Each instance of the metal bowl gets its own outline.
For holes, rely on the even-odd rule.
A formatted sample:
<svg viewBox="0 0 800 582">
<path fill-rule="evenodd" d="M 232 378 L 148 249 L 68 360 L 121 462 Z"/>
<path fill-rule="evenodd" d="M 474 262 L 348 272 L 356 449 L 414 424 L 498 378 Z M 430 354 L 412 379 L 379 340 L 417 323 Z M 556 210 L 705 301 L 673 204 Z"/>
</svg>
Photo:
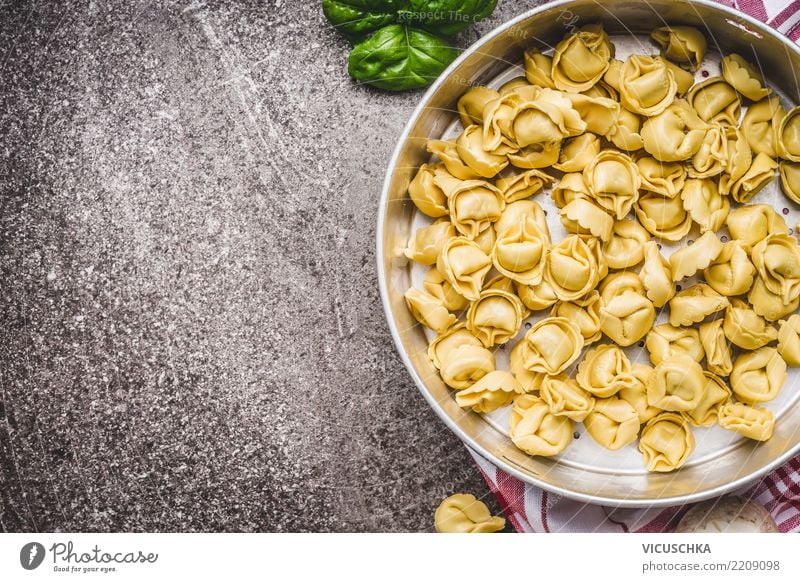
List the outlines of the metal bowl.
<svg viewBox="0 0 800 582">
<path fill-rule="evenodd" d="M 756 61 L 787 106 L 797 104 L 800 91 L 795 73 L 800 69 L 800 49 L 777 32 L 743 14 L 710 1 L 660 0 L 602 3 L 591 0 L 554 2 L 526 13 L 489 33 L 460 56 L 427 92 L 408 123 L 389 165 L 382 195 L 377 233 L 377 253 L 380 287 L 386 314 L 397 348 L 420 391 L 449 428 L 473 450 L 518 479 L 576 500 L 620 507 L 666 506 L 702 500 L 746 485 L 800 452 L 800 373 L 791 369 L 779 403 L 773 409 L 778 417 L 774 436 L 766 443 L 753 443 L 726 431 L 727 438 L 705 428 L 695 433 L 703 452 L 678 471 L 666 474 L 647 473 L 634 446 L 625 454 L 594 448 L 583 438 L 577 453 L 552 459 L 527 456 L 512 444 L 500 420 L 465 411 L 458 407 L 427 356 L 428 336 L 407 310 L 402 294 L 419 278 L 401 253 L 419 220 L 406 190 L 417 168 L 429 158 L 424 145 L 428 139 L 452 135 L 456 124 L 455 102 L 470 85 L 493 85 L 522 73 L 522 51 L 534 45 L 546 52 L 572 27 L 601 21 L 619 48 L 618 39 L 631 39 L 641 53 L 643 48 L 656 52 L 645 36 L 653 29 L 668 23 L 692 25 L 704 30 L 709 40 L 709 65 L 718 67 L 720 55 L 735 52 Z M 775 182 L 753 202 L 788 205 Z M 800 214 L 793 205 L 787 218 L 791 227 L 797 224 Z"/>
</svg>

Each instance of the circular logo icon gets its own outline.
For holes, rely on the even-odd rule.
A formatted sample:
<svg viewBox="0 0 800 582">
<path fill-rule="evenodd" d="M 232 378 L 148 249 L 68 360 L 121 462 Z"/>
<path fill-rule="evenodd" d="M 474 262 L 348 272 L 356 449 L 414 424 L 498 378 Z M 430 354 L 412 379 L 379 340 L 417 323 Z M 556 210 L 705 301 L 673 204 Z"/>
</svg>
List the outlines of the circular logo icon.
<svg viewBox="0 0 800 582">
<path fill-rule="evenodd" d="M 30 542 L 23 546 L 20 552 L 20 562 L 23 568 L 27 570 L 33 570 L 40 566 L 45 557 L 45 549 L 42 544 L 35 542 Z"/>
</svg>

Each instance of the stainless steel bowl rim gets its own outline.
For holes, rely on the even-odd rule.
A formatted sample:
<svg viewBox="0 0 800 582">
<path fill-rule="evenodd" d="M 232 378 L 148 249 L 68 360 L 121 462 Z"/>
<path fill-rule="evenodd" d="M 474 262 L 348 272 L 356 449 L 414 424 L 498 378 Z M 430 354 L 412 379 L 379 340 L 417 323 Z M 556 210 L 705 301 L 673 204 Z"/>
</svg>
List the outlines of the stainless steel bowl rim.
<svg viewBox="0 0 800 582">
<path fill-rule="evenodd" d="M 425 399 L 450 430 L 471 449 L 503 471 L 524 482 L 577 501 L 623 508 L 662 507 L 692 503 L 719 496 L 746 486 L 778 467 L 800 452 L 800 443 L 758 470 L 723 485 L 688 495 L 666 497 L 644 501 L 589 495 L 541 481 L 531 475 L 522 472 L 487 451 L 461 428 L 442 408 L 427 389 L 407 354 L 392 314 L 383 259 L 385 255 L 383 226 L 390 193 L 393 169 L 417 119 L 425 109 L 431 98 L 445 82 L 449 75 L 460 66 L 463 61 L 491 40 L 540 12 L 550 11 L 573 4 L 572 0 L 556 0 L 525 12 L 492 30 L 467 48 L 440 76 L 425 93 L 409 119 L 399 139 L 389 163 L 381 194 L 376 233 L 377 244 L 376 249 L 377 272 L 382 303 L 393 340 L 406 368 Z M 692 4 L 701 5 L 727 14 L 733 19 L 743 22 L 765 35 L 771 36 L 800 55 L 800 49 L 786 37 L 775 30 L 745 13 L 728 7 L 713 0 L 693 0 Z"/>
</svg>

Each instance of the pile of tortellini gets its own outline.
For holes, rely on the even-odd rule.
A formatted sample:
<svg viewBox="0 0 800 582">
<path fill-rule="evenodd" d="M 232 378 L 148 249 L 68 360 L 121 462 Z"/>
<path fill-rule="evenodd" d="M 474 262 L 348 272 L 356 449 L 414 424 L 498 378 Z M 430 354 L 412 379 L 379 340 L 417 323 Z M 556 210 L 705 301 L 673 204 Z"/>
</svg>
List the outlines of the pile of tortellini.
<svg viewBox="0 0 800 582">
<path fill-rule="evenodd" d="M 746 203 L 779 173 L 784 194 L 800 204 L 800 107 L 786 111 L 756 69 L 736 53 L 722 58 L 722 75 L 694 83 L 708 44 L 700 30 L 685 26 L 663 27 L 651 33 L 661 55 L 632 55 L 624 61 L 615 59 L 615 47 L 600 24 L 577 29 L 559 42 L 550 57 L 533 48 L 525 53 L 525 74 L 496 89 L 473 86 L 457 101 L 463 132 L 453 141 L 431 140 L 427 146 L 435 161 L 421 166 L 407 189 L 417 209 L 435 221 L 413 233 L 404 254 L 410 259 L 430 267 L 422 288 L 410 288 L 404 296 L 414 318 L 438 334 L 429 344 L 429 356 L 460 406 L 484 414 L 513 403 L 509 433 L 515 445 L 530 455 L 555 456 L 569 445 L 579 421 L 598 444 L 613 451 L 637 441 L 648 471 L 667 472 L 682 466 L 696 447 L 692 427 L 720 426 L 761 442 L 772 437 L 774 414 L 761 404 L 775 398 L 787 378 L 787 366 L 800 366 L 800 316 L 793 314 L 800 303 L 800 250 L 782 216 L 766 205 Z M 549 310 L 549 315 L 530 326 L 510 352 L 510 371 L 498 370 L 493 350 L 517 336 L 530 312 Z M 548 189 L 568 236 L 552 241 L 544 210 L 533 198 Z M 631 362 L 622 348 L 636 344 L 645 345 L 652 365 Z M 694 236 L 666 258 L 660 245 L 682 242 L 692 232 Z M 654 326 L 658 310 L 668 307 L 668 323 Z"/>
</svg>

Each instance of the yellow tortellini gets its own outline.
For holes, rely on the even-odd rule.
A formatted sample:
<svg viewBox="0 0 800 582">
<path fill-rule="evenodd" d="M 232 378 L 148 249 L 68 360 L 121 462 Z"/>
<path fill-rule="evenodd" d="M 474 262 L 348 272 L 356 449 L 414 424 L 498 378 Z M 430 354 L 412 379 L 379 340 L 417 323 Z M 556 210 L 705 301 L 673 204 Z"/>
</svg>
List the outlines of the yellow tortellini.
<svg viewBox="0 0 800 582">
<path fill-rule="evenodd" d="M 779 172 L 782 191 L 789 199 L 800 205 L 800 163 L 795 163 L 783 161 L 779 165 Z"/>
<path fill-rule="evenodd" d="M 472 302 L 479 298 L 484 279 L 493 265 L 490 258 L 475 242 L 462 237 L 453 237 L 446 241 L 437 260 L 437 269 L 441 274 L 452 286 L 456 292 Z"/>
<path fill-rule="evenodd" d="M 783 218 L 769 206 L 765 204 L 753 204 L 739 207 L 729 213 L 726 223 L 732 238 L 737 240 L 747 247 L 752 247 L 765 238 L 770 234 L 788 234 L 789 230 Z"/>
<path fill-rule="evenodd" d="M 604 398 L 597 401 L 592 411 L 586 416 L 584 423 L 586 430 L 596 443 L 610 450 L 617 450 L 635 441 L 638 436 L 640 425 L 638 413 L 630 403 L 618 397 Z"/>
<path fill-rule="evenodd" d="M 465 164 L 459 155 L 454 141 L 430 140 L 427 145 L 427 151 L 437 156 L 441 162 L 441 164 L 452 177 L 462 180 L 467 180 L 478 179 L 480 176 Z"/>
<path fill-rule="evenodd" d="M 552 57 L 542 54 L 538 48 L 534 48 L 524 51 L 525 77 L 530 84 L 544 88 L 556 89 L 551 75 L 552 67 Z"/>
<path fill-rule="evenodd" d="M 766 86 L 762 75 L 748 62 L 738 54 L 732 53 L 723 57 L 721 64 L 723 77 L 736 91 L 752 101 L 758 101 L 771 93 L 772 89 Z"/>
<path fill-rule="evenodd" d="M 473 239 L 485 230 L 491 227 L 493 222 L 498 220 L 506 205 L 501 192 L 497 187 L 490 183 L 482 180 L 460 180 L 448 174 L 437 172 L 433 181 L 447 194 L 451 222 L 459 233 L 469 238 Z"/>
<path fill-rule="evenodd" d="M 786 234 L 770 234 L 754 246 L 751 253 L 752 261 L 761 280 L 770 292 L 781 297 L 784 305 L 788 305 L 800 296 L 800 248 L 795 238 Z"/>
<path fill-rule="evenodd" d="M 699 363 L 689 355 L 677 353 L 661 361 L 654 369 L 648 378 L 646 384 L 648 402 L 652 405 L 667 411 L 688 411 L 696 408 L 701 401 L 705 390 L 705 379 L 702 368 Z"/>
<path fill-rule="evenodd" d="M 457 103 L 457 108 L 460 118 L 462 124 L 465 128 L 474 124 L 483 125 L 483 111 L 487 103 L 500 98 L 500 94 L 494 89 L 483 86 L 475 86 L 470 89 L 460 97 Z"/>
<path fill-rule="evenodd" d="M 559 243 L 551 247 L 544 271 L 544 276 L 552 288 L 556 296 L 563 301 L 570 301 L 581 298 L 596 286 L 600 279 L 600 268 L 595 254 L 584 239 L 577 235 L 571 235 L 566 237 Z"/>
<path fill-rule="evenodd" d="M 423 164 L 419 169 L 408 187 L 409 196 L 414 204 L 420 211 L 429 216 L 435 218 L 446 216 L 450 213 L 447 208 L 447 198 L 444 192 L 434 183 L 434 173 L 436 166 L 427 164 Z"/>
<path fill-rule="evenodd" d="M 641 189 L 656 193 L 668 198 L 674 198 L 683 190 L 686 179 L 687 172 L 683 164 L 675 162 L 661 162 L 650 156 L 642 156 L 636 160 L 637 166 L 641 180 Z"/>
<path fill-rule="evenodd" d="M 609 398 L 624 388 L 630 388 L 636 386 L 636 380 L 632 373 L 631 364 L 624 352 L 617 346 L 610 344 L 601 344 L 589 351 L 583 361 L 579 364 L 576 379 L 579 385 L 588 392 L 599 398 Z"/>
<path fill-rule="evenodd" d="M 719 179 L 719 193 L 727 196 L 735 189 L 741 189 L 740 185 L 744 177 L 753 164 L 753 153 L 745 136 L 739 128 L 727 127 L 724 130 L 726 157 L 724 165 L 724 172 Z"/>
<path fill-rule="evenodd" d="M 649 241 L 644 244 L 644 263 L 640 271 L 639 276 L 643 284 L 647 298 L 658 308 L 662 307 L 676 294 L 676 287 L 672 276 L 670 264 L 660 252 L 658 244 L 654 241 Z"/>
<path fill-rule="evenodd" d="M 530 169 L 545 168 L 556 163 L 559 157 L 561 142 L 549 142 L 542 144 L 533 144 L 521 149 L 516 153 L 508 154 L 508 158 L 511 164 L 517 168 Z"/>
<path fill-rule="evenodd" d="M 741 101 L 734 88 L 729 85 L 722 77 L 713 77 L 694 85 L 687 95 L 687 101 L 695 110 L 700 118 L 706 122 L 714 122 L 725 125 L 737 125 L 741 114 Z"/>
<path fill-rule="evenodd" d="M 751 304 L 754 312 L 770 321 L 777 321 L 787 316 L 797 310 L 800 305 L 800 298 L 796 298 L 788 303 L 785 303 L 782 296 L 771 291 L 760 276 L 756 276 L 752 287 L 747 297 L 747 301 Z"/>
<path fill-rule="evenodd" d="M 784 159 L 796 162 L 800 161 L 800 105 L 790 110 L 781 120 L 777 129 L 777 150 L 778 156 Z"/>
<path fill-rule="evenodd" d="M 677 282 L 696 273 L 708 267 L 710 263 L 718 257 L 723 248 L 723 244 L 717 237 L 714 231 L 707 231 L 693 243 L 674 252 L 669 259 L 673 280 Z"/>
<path fill-rule="evenodd" d="M 732 356 L 729 343 L 723 329 L 723 320 L 716 319 L 703 324 L 699 328 L 699 335 L 705 354 L 707 366 L 710 372 L 722 376 L 728 376 L 732 369 Z"/>
<path fill-rule="evenodd" d="M 531 286 L 517 284 L 516 289 L 519 296 L 525 306 L 529 309 L 535 311 L 545 309 L 555 304 L 559 300 L 548 280 L 543 280 L 539 285 Z"/>
<path fill-rule="evenodd" d="M 576 422 L 583 422 L 587 415 L 593 410 L 595 403 L 595 398 L 589 393 L 580 387 L 576 381 L 564 374 L 554 376 L 548 376 L 543 380 L 540 390 L 540 396 L 547 404 L 551 413 L 557 416 L 564 416 Z"/>
<path fill-rule="evenodd" d="M 698 116 L 697 112 L 683 99 L 677 99 L 662 112 L 655 116 L 648 118 L 643 124 L 640 132 L 645 150 L 657 160 L 665 162 L 683 161 L 689 159 L 697 153 L 703 142 L 709 125 Z"/>
<path fill-rule="evenodd" d="M 769 440 L 773 434 L 775 421 L 774 414 L 767 408 L 752 406 L 739 402 L 729 401 L 720 408 L 719 415 L 719 423 L 722 428 L 734 431 L 752 440 L 763 441 Z"/>
<path fill-rule="evenodd" d="M 606 136 L 617 148 L 631 152 L 640 150 L 645 146 L 641 134 L 642 122 L 642 118 L 626 109 L 622 108 L 619 112 L 616 127 L 613 127 Z"/>
<path fill-rule="evenodd" d="M 786 363 L 775 348 L 763 347 L 753 351 L 742 353 L 735 359 L 730 377 L 730 385 L 738 400 L 747 404 L 754 404 L 766 402 L 774 399 L 779 393 L 787 378 L 787 367 Z"/>
<path fill-rule="evenodd" d="M 748 253 L 740 240 L 731 240 L 724 244 L 721 251 L 704 271 L 704 277 L 708 285 L 721 294 L 729 297 L 745 294 L 752 286 L 756 270 L 749 258 Z"/>
<path fill-rule="evenodd" d="M 800 367 L 800 315 L 794 314 L 784 321 L 781 321 L 777 339 L 778 340 L 777 349 L 781 356 L 789 367 Z"/>
<path fill-rule="evenodd" d="M 619 398 L 631 404 L 638 414 L 640 424 L 643 424 L 662 411 L 647 402 L 646 381 L 653 369 L 648 365 L 640 363 L 636 363 L 632 365 L 632 372 L 636 382 L 632 385 L 621 388 L 617 394 Z"/>
<path fill-rule="evenodd" d="M 456 231 L 450 221 L 445 219 L 439 219 L 429 226 L 418 229 L 410 240 L 404 253 L 407 258 L 425 265 L 432 265 L 436 262 L 441 251 L 447 241 L 456 236 Z"/>
<path fill-rule="evenodd" d="M 634 272 L 628 271 L 619 271 L 611 274 L 604 278 L 599 288 L 601 299 L 605 302 L 609 302 L 615 297 L 629 291 L 637 293 L 643 293 L 644 287 L 641 279 Z"/>
<path fill-rule="evenodd" d="M 552 189 L 551 196 L 556 206 L 561 209 L 571 202 L 576 199 L 588 199 L 590 196 L 582 173 L 567 173 L 562 178 Z"/>
<path fill-rule="evenodd" d="M 513 124 L 513 133 L 516 144 L 521 148 L 525 148 L 529 146 L 542 146 L 563 140 L 563 139 L 581 134 L 586 130 L 586 125 L 581 118 L 579 113 L 572 107 L 571 101 L 559 92 L 548 89 L 542 89 L 534 100 L 524 102 L 516 108 Z"/>
<path fill-rule="evenodd" d="M 656 193 L 648 192 L 640 196 L 634 207 L 637 218 L 643 227 L 653 235 L 668 241 L 678 241 L 687 235 L 692 225 L 691 216 L 686 212 L 681 197 L 668 198 Z"/>
<path fill-rule="evenodd" d="M 503 148 L 492 152 L 484 150 L 482 126 L 471 125 L 466 127 L 456 141 L 456 150 L 459 156 L 469 168 L 483 178 L 493 178 L 509 164 L 507 155 L 514 148 Z"/>
<path fill-rule="evenodd" d="M 695 439 L 685 416 L 672 412 L 665 412 L 656 416 L 649 421 L 643 430 L 638 447 L 643 456 L 647 469 L 652 472 L 670 472 L 683 466 L 695 448 Z"/>
<path fill-rule="evenodd" d="M 705 380 L 705 388 L 703 397 L 698 405 L 693 409 L 686 413 L 689 422 L 695 426 L 708 427 L 713 425 L 717 422 L 719 410 L 731 398 L 731 390 L 720 377 L 710 372 L 704 372 Z"/>
<path fill-rule="evenodd" d="M 457 318 L 445 308 L 441 300 L 427 292 L 413 287 L 406 291 L 404 297 L 409 310 L 414 317 L 422 324 L 440 334 L 456 322 Z"/>
<path fill-rule="evenodd" d="M 625 347 L 632 345 L 644 337 L 651 328 L 656 316 L 653 303 L 642 294 L 632 291 L 626 291 L 607 300 L 602 299 L 600 310 L 600 325 L 602 332 L 619 345 Z"/>
<path fill-rule="evenodd" d="M 565 173 L 576 172 L 582 172 L 585 167 L 600 153 L 600 140 L 594 133 L 584 133 L 584 134 L 571 138 L 564 143 L 561 148 L 558 162 L 552 166 Z"/>
<path fill-rule="evenodd" d="M 585 94 L 565 93 L 567 97 L 585 125 L 585 131 L 592 134 L 605 135 L 609 133 L 616 125 L 619 116 L 620 106 L 616 100 L 610 98 L 598 96 L 592 97 Z"/>
<path fill-rule="evenodd" d="M 716 184 L 711 179 L 688 179 L 681 193 L 681 197 L 685 209 L 693 221 L 699 225 L 702 233 L 717 232 L 723 225 L 730 210 L 730 203 L 727 196 L 721 195 Z"/>
<path fill-rule="evenodd" d="M 625 62 L 621 69 L 619 78 L 621 103 L 627 109 L 635 113 L 649 117 L 662 112 L 671 104 L 677 91 L 677 83 L 674 75 L 662 58 L 642 55 L 631 55 Z"/>
<path fill-rule="evenodd" d="M 571 443 L 573 436 L 573 423 L 567 416 L 557 416 L 550 412 L 548 404 L 541 399 L 532 395 L 526 394 L 517 398 L 512 409 L 510 421 L 510 437 L 515 446 L 530 455 L 537 456 L 553 456 L 563 451 Z"/>
<path fill-rule="evenodd" d="M 514 281 L 527 285 L 536 285 L 541 283 L 546 254 L 549 246 L 549 236 L 529 215 L 521 218 L 518 222 L 502 231 L 498 235 L 491 254 L 491 258 L 495 267 L 501 274 Z"/>
<path fill-rule="evenodd" d="M 496 360 L 494 354 L 485 347 L 464 343 L 441 354 L 441 361 L 440 374 L 445 384 L 457 390 L 462 390 L 467 388 L 489 373 L 496 369 Z"/>
<path fill-rule="evenodd" d="M 775 178 L 775 171 L 778 167 L 778 163 L 765 154 L 759 153 L 755 157 L 747 172 L 730 187 L 730 194 L 735 201 L 743 204 L 748 202 L 770 182 Z"/>
<path fill-rule="evenodd" d="M 696 28 L 688 26 L 664 26 L 653 31 L 650 36 L 661 48 L 662 56 L 693 71 L 698 69 L 705 55 L 707 48 L 707 42 L 704 35 Z"/>
<path fill-rule="evenodd" d="M 546 186 L 555 181 L 551 176 L 537 169 L 532 169 L 525 172 L 509 176 L 499 177 L 494 184 L 501 190 L 504 199 L 508 205 L 514 202 L 528 198 L 538 193 Z"/>
<path fill-rule="evenodd" d="M 691 159 L 691 164 L 687 164 L 687 173 L 693 178 L 709 178 L 721 174 L 729 165 L 729 158 L 727 134 L 725 128 L 718 124 L 712 124 L 705 136 L 701 146 Z"/>
<path fill-rule="evenodd" d="M 589 191 L 590 196 L 602 207 L 615 216 L 618 220 L 622 220 L 630 211 L 638 198 L 640 180 L 637 166 L 629 156 L 620 152 L 609 150 L 603 150 L 584 170 L 584 179 Z"/>
<path fill-rule="evenodd" d="M 576 197 L 560 209 L 560 220 L 567 231 L 578 234 L 590 234 L 604 241 L 608 241 L 612 236 L 614 224 L 614 219 L 592 199 L 587 197 Z"/>
<path fill-rule="evenodd" d="M 625 219 L 614 223 L 610 237 L 603 244 L 602 250 L 609 267 L 613 269 L 625 269 L 635 266 L 644 260 L 645 244 L 651 238 L 649 233 L 637 221 Z"/>
<path fill-rule="evenodd" d="M 773 95 L 751 105 L 747 110 L 742 120 L 741 129 L 753 153 L 763 153 L 772 158 L 778 158 L 777 143 L 775 135 L 781 120 L 786 114 L 785 109 L 781 106 L 779 96 Z"/>
<path fill-rule="evenodd" d="M 677 293 L 669 302 L 670 312 L 669 323 L 675 326 L 688 326 L 702 321 L 709 316 L 727 308 L 729 304 L 728 298 L 719 294 L 706 284 L 701 283 Z"/>
<path fill-rule="evenodd" d="M 458 323 L 436 337 L 428 346 L 428 356 L 438 370 L 442 367 L 442 362 L 451 351 L 463 345 L 482 347 L 481 342 L 467 330 L 464 323 Z"/>
<path fill-rule="evenodd" d="M 493 533 L 502 530 L 505 526 L 505 518 L 492 516 L 487 506 L 470 494 L 454 494 L 447 498 L 440 504 L 435 513 L 434 520 L 436 532 L 441 533 Z"/>
<path fill-rule="evenodd" d="M 500 235 L 510 228 L 519 224 L 519 222 L 523 217 L 534 221 L 538 227 L 540 231 L 546 235 L 549 245 L 550 236 L 546 218 L 544 211 L 539 204 L 531 200 L 518 200 L 507 205 L 500 217 L 494 224 L 494 229 L 497 234 Z"/>
<path fill-rule="evenodd" d="M 423 284 L 424 289 L 429 293 L 440 300 L 447 310 L 454 312 L 460 311 L 468 306 L 469 301 L 461 295 L 455 291 L 453 287 L 441 274 L 434 266 L 429 271 Z"/>
<path fill-rule="evenodd" d="M 466 325 L 468 330 L 472 333 L 488 348 L 505 343 L 517 334 L 527 313 L 517 295 L 500 289 L 486 289 L 481 292 L 479 298 L 471 304 L 467 313 Z"/>
<path fill-rule="evenodd" d="M 467 408 L 479 413 L 487 413 L 509 404 L 517 395 L 525 393 L 522 386 L 510 372 L 497 370 L 488 373 L 470 387 L 460 391 L 456 395 L 456 403 L 463 408 Z"/>
<path fill-rule="evenodd" d="M 568 319 L 561 317 L 550 317 L 541 320 L 531 327 L 522 340 L 526 345 L 523 364 L 526 369 L 532 372 L 554 375 L 562 372 L 577 359 L 584 345 L 584 341 L 579 327 Z"/>
<path fill-rule="evenodd" d="M 598 82 L 609 67 L 609 63 L 614 54 L 614 48 L 601 25 L 589 25 L 581 28 L 566 37 L 556 45 L 553 57 L 551 73 L 554 84 L 558 89 L 575 93 L 586 90 Z"/>
<path fill-rule="evenodd" d="M 723 322 L 723 331 L 730 342 L 745 350 L 755 350 L 777 340 L 777 330 L 758 315 L 743 301 L 739 299 L 732 299 L 727 309 Z"/>
<path fill-rule="evenodd" d="M 673 356 L 679 354 L 687 355 L 697 362 L 701 362 L 704 356 L 704 352 L 698 331 L 694 328 L 678 327 L 667 324 L 655 326 L 648 334 L 645 344 L 649 354 L 651 362 L 656 365 Z"/>
<path fill-rule="evenodd" d="M 571 302 L 564 302 L 560 301 L 555 304 L 551 311 L 551 317 L 559 317 L 567 319 L 571 321 L 579 327 L 584 340 L 584 345 L 588 345 L 600 339 L 601 335 L 600 324 L 600 294 L 596 291 L 592 291 L 588 295 L 581 299 Z"/>
</svg>

